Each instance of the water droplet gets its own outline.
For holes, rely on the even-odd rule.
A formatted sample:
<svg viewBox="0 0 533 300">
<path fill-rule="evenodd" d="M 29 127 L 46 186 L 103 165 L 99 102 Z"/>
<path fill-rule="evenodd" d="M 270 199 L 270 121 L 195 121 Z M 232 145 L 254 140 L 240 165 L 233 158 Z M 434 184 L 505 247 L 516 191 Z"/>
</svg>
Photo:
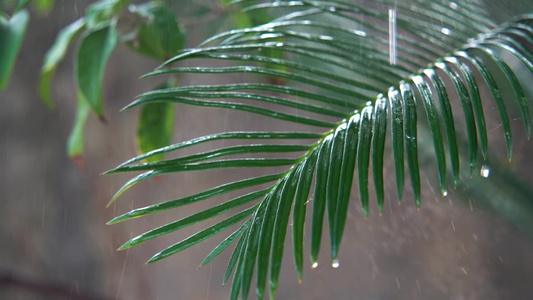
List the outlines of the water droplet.
<svg viewBox="0 0 533 300">
<path fill-rule="evenodd" d="M 391 65 L 395 65 L 396 63 L 397 52 L 396 47 L 396 35 L 397 31 L 396 24 L 396 10 L 391 8 L 390 10 L 389 8 L 389 61 Z"/>
<path fill-rule="evenodd" d="M 487 165 L 483 165 L 480 172 L 480 175 L 485 178 L 488 178 L 490 174 L 490 169 Z"/>
<path fill-rule="evenodd" d="M 441 29 L 441 32 L 446 35 L 450 35 L 451 34 L 451 30 L 447 28 L 445 28 L 445 27 Z"/>
<path fill-rule="evenodd" d="M 275 46 L 277 47 L 281 47 L 285 44 L 281 43 L 276 43 Z"/>
<path fill-rule="evenodd" d="M 455 9 L 459 8 L 458 7 L 458 4 L 454 2 L 452 2 L 449 4 L 450 8 Z"/>
<path fill-rule="evenodd" d="M 337 9 L 334 7 L 332 6 L 327 9 L 331 12 L 335 12 Z"/>
<path fill-rule="evenodd" d="M 314 262 L 311 267 L 312 269 L 316 269 L 318 266 L 318 262 Z"/>
<path fill-rule="evenodd" d="M 365 37 L 367 36 L 367 33 L 364 31 L 352 29 L 350 30 L 348 30 L 352 33 L 360 36 Z"/>
<path fill-rule="evenodd" d="M 448 191 L 446 190 L 445 189 L 442 193 L 442 194 L 444 197 L 448 196 Z"/>
<path fill-rule="evenodd" d="M 269 33 L 264 33 L 266 34 L 261 34 L 260 37 L 262 39 L 276 38 L 280 36 L 279 34 Z"/>
<path fill-rule="evenodd" d="M 372 101 L 367 101 L 366 104 L 366 106 L 371 106 L 372 105 Z"/>
<path fill-rule="evenodd" d="M 338 259 L 334 259 L 332 262 L 332 266 L 333 268 L 337 268 L 341 265 L 340 264 Z"/>
</svg>

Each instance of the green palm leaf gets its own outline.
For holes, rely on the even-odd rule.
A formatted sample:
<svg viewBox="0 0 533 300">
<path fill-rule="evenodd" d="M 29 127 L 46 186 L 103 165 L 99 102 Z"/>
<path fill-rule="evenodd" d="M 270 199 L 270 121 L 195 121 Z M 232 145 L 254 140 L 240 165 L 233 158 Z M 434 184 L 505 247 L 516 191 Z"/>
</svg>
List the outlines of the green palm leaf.
<svg viewBox="0 0 533 300">
<path fill-rule="evenodd" d="M 258 167 L 266 168 L 285 167 L 284 172 L 227 183 L 200 193 L 134 210 L 110 221 L 115 223 L 175 208 L 230 192 L 242 191 L 242 195 L 226 202 L 134 237 L 119 249 L 124 249 L 232 210 L 239 210 L 234 215 L 156 254 L 149 262 L 154 262 L 198 243 L 240 222 L 245 222 L 209 254 L 201 265 L 209 262 L 236 241 L 223 282 L 234 272 L 230 295 L 232 299 L 247 297 L 255 273 L 257 299 L 264 299 L 267 280 L 271 299 L 276 293 L 286 233 L 291 213 L 293 248 L 297 275 L 301 281 L 303 270 L 303 235 L 307 201 L 314 185 L 311 219 L 310 246 L 311 265 L 317 267 L 324 216 L 327 216 L 332 262 L 335 267 L 340 248 L 354 176 L 357 180 L 359 197 L 364 215 L 369 216 L 369 170 L 371 165 L 379 215 L 383 213 L 384 191 L 383 167 L 387 130 L 390 126 L 398 201 L 402 200 L 405 158 L 416 205 L 421 206 L 418 155 L 418 121 L 427 119 L 432 138 L 441 193 L 447 194 L 449 168 L 454 188 L 459 181 L 461 160 L 458 149 L 459 113 L 453 111 L 451 103 L 456 98 L 462 109 L 468 146 L 468 168 L 471 174 L 475 170 L 479 148 L 484 160 L 487 156 L 488 142 L 483 104 L 491 99 L 481 99 L 479 89 L 489 89 L 499 114 L 510 160 L 512 156 L 512 139 L 508 106 L 517 105 L 528 137 L 532 134 L 528 98 L 522 88 L 525 78 L 517 73 L 510 63 L 521 66 L 533 75 L 533 14 L 526 14 L 498 26 L 492 21 L 483 1 L 418 1 L 411 5 L 389 0 L 379 0 L 377 7 L 366 7 L 334 0 L 280 1 L 275 2 L 237 1 L 247 13 L 266 9 L 274 17 L 272 22 L 255 27 L 229 31 L 212 37 L 197 48 L 185 50 L 146 76 L 181 73 L 220 76 L 233 73 L 248 74 L 245 82 L 221 85 L 199 84 L 152 91 L 141 95 L 126 108 L 157 102 L 173 103 L 238 110 L 304 125 L 302 132 L 224 132 L 161 148 L 129 160 L 107 173 L 138 171 L 144 172 L 127 182 L 113 198 L 112 202 L 125 190 L 144 179 L 163 174 L 204 170 Z M 243 144 L 163 161 L 140 163 L 140 160 L 218 139 L 235 139 Z M 389 59 L 388 22 L 397 22 L 397 65 Z M 180 67 L 181 61 L 196 60 L 217 63 L 218 67 Z M 389 20 L 389 13 L 382 8 L 394 9 L 397 20 Z M 258 144 L 248 143 L 251 139 L 263 141 Z M 284 80 L 265 82 L 274 77 Z M 508 85 L 511 93 L 501 92 Z M 255 187 L 257 191 L 244 193 Z"/>
</svg>

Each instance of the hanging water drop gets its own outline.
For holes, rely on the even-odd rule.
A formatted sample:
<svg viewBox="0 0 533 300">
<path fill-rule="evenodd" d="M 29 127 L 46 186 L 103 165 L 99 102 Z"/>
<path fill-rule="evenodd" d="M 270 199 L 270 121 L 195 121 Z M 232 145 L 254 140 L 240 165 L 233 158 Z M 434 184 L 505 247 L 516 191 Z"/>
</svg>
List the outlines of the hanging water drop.
<svg viewBox="0 0 533 300">
<path fill-rule="evenodd" d="M 318 266 L 318 262 L 314 262 L 311 267 L 312 269 L 316 269 Z"/>
<path fill-rule="evenodd" d="M 458 7 L 458 4 L 454 2 L 452 2 L 449 4 L 450 8 L 455 9 L 459 8 Z"/>
<path fill-rule="evenodd" d="M 395 65 L 396 63 L 396 58 L 397 54 L 396 49 L 396 35 L 397 31 L 396 24 L 396 10 L 390 7 L 389 12 L 389 61 L 391 65 Z"/>
<path fill-rule="evenodd" d="M 334 259 L 332 262 L 332 266 L 333 268 L 337 268 L 341 265 L 340 264 L 338 259 Z"/>
<path fill-rule="evenodd" d="M 451 34 L 451 30 L 447 28 L 443 27 L 441 30 L 442 33 L 446 35 L 450 35 Z"/>
<path fill-rule="evenodd" d="M 444 197 L 448 196 L 448 191 L 446 190 L 445 189 L 442 193 L 442 194 Z"/>
<path fill-rule="evenodd" d="M 490 169 L 487 165 L 483 165 L 480 172 L 480 175 L 485 178 L 488 178 L 490 174 Z"/>
</svg>

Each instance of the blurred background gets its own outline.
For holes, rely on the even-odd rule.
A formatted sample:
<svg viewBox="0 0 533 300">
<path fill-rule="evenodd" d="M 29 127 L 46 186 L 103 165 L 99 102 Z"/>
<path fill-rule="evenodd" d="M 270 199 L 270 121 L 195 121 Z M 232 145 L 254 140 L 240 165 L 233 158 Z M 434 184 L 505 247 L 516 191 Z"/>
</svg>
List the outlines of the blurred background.
<svg viewBox="0 0 533 300">
<path fill-rule="evenodd" d="M 190 213 L 226 199 L 219 197 L 205 203 L 112 226 L 104 225 L 112 218 L 131 209 L 188 195 L 224 182 L 237 175 L 217 172 L 183 174 L 146 181 L 129 190 L 111 207 L 105 208 L 108 201 L 131 175 L 99 175 L 105 171 L 136 155 L 135 137 L 139 110 L 118 111 L 137 95 L 153 88 L 158 82 L 154 79 L 137 79 L 157 66 L 157 62 L 138 56 L 120 44 L 109 59 L 104 78 L 105 124 L 90 114 L 86 128 L 84 169 L 78 168 L 68 159 L 65 146 L 74 118 L 76 99 L 71 50 L 54 78 L 52 93 L 57 108 L 48 110 L 37 97 L 38 76 L 44 55 L 53 42 L 59 30 L 84 14 L 89 1 L 56 1 L 54 9 L 46 15 L 32 14 L 24 43 L 8 87 L 0 93 L 0 299 L 226 299 L 230 288 L 222 286 L 222 278 L 230 252 L 224 253 L 206 266 L 198 268 L 201 261 L 225 236 L 218 236 L 162 261 L 148 265 L 144 264 L 153 254 L 205 227 L 202 223 L 122 252 L 114 251 L 132 236 Z M 444 198 L 438 190 L 433 155 L 423 162 L 423 202 L 420 212 L 412 202 L 412 193 L 408 190 L 401 206 L 396 203 L 391 161 L 386 167 L 387 189 L 387 210 L 382 218 L 375 212 L 365 221 L 358 207 L 358 199 L 353 195 L 340 257 L 340 268 L 334 269 L 328 264 L 329 248 L 323 244 L 319 268 L 311 270 L 308 260 L 303 282 L 298 284 L 293 266 L 291 242 L 287 240 L 277 299 L 528 299 L 533 296 L 533 225 L 530 191 L 533 182 L 533 143 L 527 141 L 519 120 L 514 119 L 513 124 L 515 140 L 513 162 L 507 163 L 501 129 L 497 121 L 489 125 L 489 137 L 495 158 L 489 159 L 490 177 L 484 178 L 475 173 L 472 179 L 464 178 L 459 188 Z M 286 124 L 246 114 L 179 105 L 176 109 L 174 143 L 222 130 L 255 129 L 283 130 Z M 213 32 L 213 27 L 223 28 L 229 24 L 212 23 L 208 16 L 206 22 L 187 25 L 187 46 L 194 46 Z M 495 107 L 488 105 L 489 114 L 496 114 Z"/>
</svg>

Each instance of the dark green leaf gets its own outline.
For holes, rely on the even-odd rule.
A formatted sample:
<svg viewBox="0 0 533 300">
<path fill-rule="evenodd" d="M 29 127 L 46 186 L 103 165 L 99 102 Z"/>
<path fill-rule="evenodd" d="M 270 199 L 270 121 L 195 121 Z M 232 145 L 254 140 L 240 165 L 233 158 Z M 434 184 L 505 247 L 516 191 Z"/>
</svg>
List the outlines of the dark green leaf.
<svg viewBox="0 0 533 300">
<path fill-rule="evenodd" d="M 403 197 L 404 181 L 404 111 L 401 94 L 396 88 L 391 88 L 388 93 L 388 96 L 391 113 L 391 137 L 394 160 L 396 183 L 397 198 L 400 203 Z"/>
<path fill-rule="evenodd" d="M 90 32 L 82 37 L 77 53 L 75 63 L 75 74 L 78 87 L 78 93 L 82 100 L 87 102 L 95 113 L 99 116 L 103 114 L 102 95 L 102 79 L 106 63 L 109 56 L 113 50 L 117 42 L 117 34 L 114 25 L 110 24 L 102 28 Z"/>
<path fill-rule="evenodd" d="M 262 222 L 259 238 L 259 244 L 257 257 L 256 288 L 256 295 L 258 300 L 263 299 L 268 270 L 268 266 L 272 245 L 272 239 L 276 215 L 281 198 L 280 195 L 281 188 L 280 187 L 285 181 L 276 184 L 275 190 L 272 194 L 266 197 L 264 201 L 267 201 L 267 205 Z"/>
<path fill-rule="evenodd" d="M 414 76 L 412 80 L 419 92 L 421 97 L 432 134 L 437 163 L 439 178 L 440 188 L 443 195 L 447 195 L 446 184 L 446 162 L 440 121 L 435 104 L 432 99 L 431 90 L 427 84 L 421 76 Z"/>
<path fill-rule="evenodd" d="M 449 99 L 444 85 L 433 69 L 426 69 L 424 73 L 430 80 L 435 90 L 436 96 L 440 106 L 442 118 L 444 124 L 444 128 L 448 142 L 450 158 L 452 169 L 452 174 L 454 181 L 454 188 L 457 187 L 459 180 L 459 157 L 456 139 L 455 129 L 453 115 Z"/>
<path fill-rule="evenodd" d="M 101 28 L 106 26 L 123 7 L 133 0 L 99 0 L 88 7 L 86 15 L 87 23 L 88 28 L 92 30 L 97 30 Z"/>
<path fill-rule="evenodd" d="M 453 54 L 457 56 L 463 57 L 473 64 L 477 68 L 488 87 L 492 95 L 494 100 L 502 123 L 502 127 L 507 147 L 508 160 L 511 160 L 512 154 L 512 135 L 510 125 L 509 117 L 502 97 L 501 92 L 494 78 L 485 65 L 480 57 L 476 56 L 475 57 L 470 55 L 464 51 L 459 51 Z"/>
<path fill-rule="evenodd" d="M 197 106 L 205 107 L 222 108 L 243 111 L 291 122 L 320 127 L 332 128 L 335 124 L 311 118 L 300 117 L 295 114 L 289 114 L 260 107 L 234 102 L 212 101 L 203 101 L 189 98 L 179 97 L 169 97 L 167 98 L 152 98 L 148 99 L 144 98 L 139 99 L 133 102 L 124 109 L 126 109 L 143 104 L 146 104 L 156 102 L 163 102 L 180 103 Z"/>
<path fill-rule="evenodd" d="M 240 237 L 244 229 L 245 230 L 249 225 L 249 221 L 248 221 L 240 227 L 238 229 L 225 239 L 214 249 L 210 252 L 202 262 L 199 267 L 201 267 L 208 263 L 212 260 L 222 252 L 229 246 L 238 238 Z"/>
<path fill-rule="evenodd" d="M 287 178 L 280 195 L 280 203 L 277 210 L 275 218 L 275 222 L 273 231 L 270 274 L 269 289 L 270 297 L 275 298 L 281 266 L 285 239 L 291 207 L 295 195 L 298 182 L 296 179 L 300 177 L 303 165 L 299 163 L 287 176 Z"/>
<path fill-rule="evenodd" d="M 216 224 L 193 235 L 187 238 L 180 242 L 169 247 L 153 256 L 147 263 L 152 263 L 174 254 L 195 245 L 200 242 L 214 235 L 219 233 L 237 223 L 245 218 L 254 212 L 256 208 L 252 207 L 241 212 Z"/>
<path fill-rule="evenodd" d="M 531 134 L 531 124 L 530 119 L 529 108 L 527 100 L 519 81 L 507 63 L 505 63 L 498 53 L 491 49 L 481 45 L 477 45 L 476 49 L 480 49 L 492 59 L 503 73 L 510 83 L 513 91 L 520 106 L 521 113 L 523 122 L 525 127 L 526 135 L 529 137 Z"/>
<path fill-rule="evenodd" d="M 295 197 L 293 208 L 292 230 L 293 238 L 293 245 L 295 266 L 299 282 L 302 280 L 303 266 L 303 236 L 306 208 L 309 194 L 317 159 L 318 150 L 313 150 L 305 160 L 299 180 L 298 188 Z"/>
<path fill-rule="evenodd" d="M 162 226 L 144 233 L 131 239 L 120 247 L 118 250 L 124 250 L 152 239 L 178 230 L 194 224 L 214 217 L 229 210 L 230 210 L 248 203 L 261 197 L 268 193 L 268 190 L 262 190 L 239 197 L 190 216 L 182 219 Z"/>
<path fill-rule="evenodd" d="M 261 203 L 256 208 L 251 218 L 252 220 L 248 232 L 246 245 L 244 245 L 243 254 L 240 259 L 242 262 L 242 269 L 237 268 L 236 275 L 238 271 L 242 277 L 241 290 L 242 298 L 245 299 L 248 297 L 250 286 L 256 263 L 260 236 L 260 230 L 265 219 L 265 212 L 269 203 L 272 198 L 272 193 L 269 193 Z M 279 182 L 275 184 L 280 184 Z"/>
<path fill-rule="evenodd" d="M 8 20 L 0 13 L 0 86 L 0 90 L 4 89 L 9 79 L 24 37 L 25 32 L 29 19 L 28 11 L 22 10 L 16 13 Z"/>
<path fill-rule="evenodd" d="M 366 106 L 361 113 L 361 119 L 358 137 L 357 158 L 357 167 L 359 195 L 363 214 L 367 217 L 369 212 L 368 209 L 368 171 L 369 167 L 372 133 L 372 124 L 373 106 Z"/>
<path fill-rule="evenodd" d="M 417 113 L 415 100 L 411 86 L 407 83 L 402 81 L 400 84 L 401 97 L 403 102 L 405 123 L 404 121 L 405 131 L 405 147 L 412 188 L 413 188 L 414 198 L 417 207 L 420 207 L 421 194 L 419 166 L 418 159 L 417 120 Z"/>
<path fill-rule="evenodd" d="M 69 136 L 67 146 L 67 152 L 70 158 L 81 167 L 83 164 L 82 155 L 83 151 L 84 135 L 84 128 L 85 124 L 90 108 L 86 102 L 78 99 L 78 105 L 73 128 Z"/>
<path fill-rule="evenodd" d="M 326 205 L 327 209 L 331 251 L 331 259 L 333 260 L 337 258 L 339 242 L 336 239 L 336 222 L 337 224 L 336 216 L 339 197 L 339 184 L 341 173 L 343 158 L 347 123 L 342 123 L 336 130 L 333 136 L 329 159 L 328 176 L 326 186 Z"/>
<path fill-rule="evenodd" d="M 230 276 L 238 261 L 240 262 L 241 261 L 240 257 L 247 240 L 249 226 L 251 222 L 252 218 L 251 218 L 240 227 L 244 230 L 228 262 L 228 265 L 225 272 L 223 281 L 223 285 L 225 285 Z M 240 267 L 238 265 L 237 270 L 238 274 L 240 270 Z M 237 274 L 235 275 L 237 278 Z M 232 285 L 232 289 L 233 291 L 233 287 Z"/>
<path fill-rule="evenodd" d="M 318 264 L 317 260 L 319 252 L 322 233 L 323 218 L 326 204 L 327 182 L 330 156 L 333 134 L 330 134 L 323 139 L 318 151 L 315 185 L 314 195 L 312 208 L 311 241 L 311 247 L 310 252 L 312 267 L 315 268 Z"/>
<path fill-rule="evenodd" d="M 456 66 L 460 71 L 467 84 L 468 94 L 471 100 L 474 112 L 476 127 L 477 128 L 480 141 L 481 150 L 483 158 L 486 160 L 487 156 L 488 139 L 487 136 L 486 124 L 478 86 L 472 73 L 468 65 L 460 61 L 455 57 L 446 57 L 445 61 L 449 62 Z"/>
<path fill-rule="evenodd" d="M 209 142 L 224 139 L 240 139 L 244 140 L 249 139 L 256 139 L 260 140 L 267 139 L 315 139 L 322 138 L 323 134 L 310 133 L 304 132 L 224 132 L 222 133 L 215 134 L 197 138 L 187 141 L 164 147 L 133 158 L 121 164 L 114 169 L 107 172 L 109 173 L 113 172 L 135 162 L 142 160 L 155 155 L 163 154 L 207 142 Z"/>
<path fill-rule="evenodd" d="M 378 209 L 380 216 L 383 212 L 384 196 L 383 169 L 383 161 L 387 119 L 387 101 L 385 97 L 381 95 L 377 100 L 374 105 L 375 108 L 373 116 L 372 154 L 372 164 L 374 183 L 376 191 Z"/>
<path fill-rule="evenodd" d="M 333 233 L 334 233 L 335 248 L 337 253 L 339 250 L 348 211 L 349 202 L 355 166 L 357 152 L 359 127 L 361 115 L 355 111 L 355 115 L 350 118 L 348 122 L 345 135 L 346 135 L 345 141 L 343 147 L 343 154 L 340 180 L 338 186 L 338 198 L 337 205 L 335 209 L 335 220 Z M 332 255 L 333 263 L 337 258 L 336 254 Z"/>
<path fill-rule="evenodd" d="M 169 144 L 173 133 L 174 117 L 174 106 L 170 103 L 165 102 L 161 103 L 152 103 L 145 105 L 142 107 L 140 119 L 137 126 L 137 142 L 140 152 L 144 154 L 145 153 L 161 148 Z M 152 162 L 161 161 L 163 158 L 163 154 L 152 156 L 146 158 L 147 162 Z M 161 88 L 167 87 L 166 85 Z"/>
<path fill-rule="evenodd" d="M 465 119 L 466 128 L 468 139 L 469 159 L 470 171 L 470 175 L 472 175 L 475 168 L 476 163 L 477 151 L 477 143 L 476 126 L 471 102 L 466 88 L 457 74 L 453 71 L 444 63 L 437 63 L 435 66 L 443 70 L 452 82 L 458 95 L 460 101 L 462 106 Z M 457 185 L 457 182 L 454 183 Z M 457 160 L 457 164 L 459 163 Z"/>
<path fill-rule="evenodd" d="M 169 160 L 138 164 L 120 167 L 107 172 L 109 174 L 124 172 L 156 170 L 168 169 L 174 167 L 179 167 L 185 164 L 197 163 L 200 162 L 213 159 L 242 154 L 273 153 L 282 153 L 301 152 L 309 150 L 314 145 L 296 145 L 286 144 L 280 145 L 258 144 L 253 144 L 251 145 L 233 146 L 187 156 Z"/>
<path fill-rule="evenodd" d="M 46 54 L 41 71 L 39 81 L 39 95 L 48 107 L 53 107 L 53 104 L 50 93 L 50 86 L 53 75 L 58 65 L 65 55 L 71 42 L 85 27 L 85 18 L 81 18 L 76 21 L 68 25 L 59 32 L 55 42 Z"/>
<path fill-rule="evenodd" d="M 255 186 L 277 180 L 280 178 L 282 174 L 273 174 L 254 178 L 237 181 L 219 186 L 193 195 L 157 204 L 133 210 L 127 213 L 117 217 L 107 223 L 112 224 L 158 212 L 178 207 L 220 195 L 226 193 L 246 188 Z M 108 205 L 109 206 L 118 195 L 116 195 Z"/>
<path fill-rule="evenodd" d="M 185 36 L 183 31 L 177 21 L 177 18 L 173 11 L 164 6 L 150 3 L 146 4 L 130 6 L 130 11 L 147 19 L 146 23 L 142 23 L 138 26 L 136 39 L 132 43 L 128 43 L 130 47 L 142 54 L 149 56 L 160 61 L 164 61 L 177 54 L 177 52 L 183 48 Z"/>
</svg>

